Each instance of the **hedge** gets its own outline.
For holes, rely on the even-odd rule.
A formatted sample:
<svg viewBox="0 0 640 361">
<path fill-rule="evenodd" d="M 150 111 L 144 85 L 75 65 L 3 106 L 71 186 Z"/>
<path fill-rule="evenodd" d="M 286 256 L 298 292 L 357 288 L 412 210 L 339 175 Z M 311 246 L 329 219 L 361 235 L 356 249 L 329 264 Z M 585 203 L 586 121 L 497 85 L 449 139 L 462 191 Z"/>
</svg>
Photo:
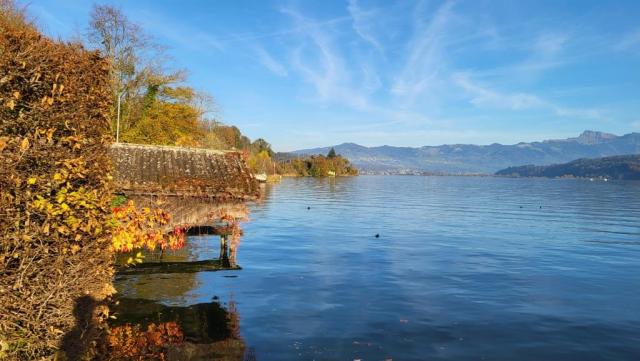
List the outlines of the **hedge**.
<svg viewBox="0 0 640 361">
<path fill-rule="evenodd" d="M 109 115 L 112 100 L 109 84 L 109 64 L 96 53 L 85 50 L 81 45 L 52 41 L 43 36 L 6 1 L 0 0 L 0 235 L 0 358 L 15 359 L 34 359 L 52 356 L 59 349 L 67 350 L 66 359 L 88 359 L 97 337 L 101 336 L 99 320 L 109 313 L 100 303 L 113 290 L 110 242 L 111 164 L 107 153 L 109 145 Z"/>
</svg>

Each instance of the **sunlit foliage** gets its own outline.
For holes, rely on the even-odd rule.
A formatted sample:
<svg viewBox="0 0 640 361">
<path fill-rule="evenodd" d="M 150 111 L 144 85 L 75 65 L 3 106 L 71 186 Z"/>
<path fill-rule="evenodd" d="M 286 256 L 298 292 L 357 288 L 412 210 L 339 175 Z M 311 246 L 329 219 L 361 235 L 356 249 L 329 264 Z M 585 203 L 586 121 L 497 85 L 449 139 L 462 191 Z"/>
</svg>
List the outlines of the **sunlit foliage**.
<svg viewBox="0 0 640 361">
<path fill-rule="evenodd" d="M 9 359 L 38 359 L 52 354 L 58 348 L 61 336 L 75 327 L 82 327 L 83 335 L 93 335 L 91 323 L 75 326 L 74 308 L 77 298 L 87 297 L 96 304 L 110 292 L 112 276 L 110 242 L 111 163 L 107 153 L 109 145 L 109 112 L 111 106 L 109 66 L 97 53 L 84 50 L 80 45 L 55 42 L 43 37 L 9 1 L 0 0 L 0 231 L 0 351 Z M 88 307 L 88 320 L 93 317 Z"/>
<path fill-rule="evenodd" d="M 177 322 L 156 323 L 149 324 L 144 332 L 140 325 L 131 325 L 129 324 L 110 328 L 107 339 L 111 358 L 117 360 L 167 360 L 167 352 L 171 346 L 178 345 L 184 342 L 184 334 Z"/>
<path fill-rule="evenodd" d="M 115 252 L 128 252 L 145 249 L 152 250 L 159 248 L 163 250 L 168 249 L 175 250 L 183 247 L 185 240 L 184 230 L 179 227 L 174 227 L 170 233 L 168 229 L 171 224 L 171 215 L 160 208 L 153 208 L 145 207 L 138 209 L 133 201 L 129 201 L 118 207 L 113 208 L 113 226 L 112 247 Z M 129 259 L 129 263 L 141 261 L 141 255 L 139 252 L 136 256 Z"/>
<path fill-rule="evenodd" d="M 334 155 L 331 157 L 327 157 L 320 155 L 301 158 L 296 158 L 284 161 L 278 162 L 278 173 L 287 175 L 320 177 L 333 176 L 352 176 L 358 174 L 358 170 L 345 158 L 339 155 Z"/>
</svg>

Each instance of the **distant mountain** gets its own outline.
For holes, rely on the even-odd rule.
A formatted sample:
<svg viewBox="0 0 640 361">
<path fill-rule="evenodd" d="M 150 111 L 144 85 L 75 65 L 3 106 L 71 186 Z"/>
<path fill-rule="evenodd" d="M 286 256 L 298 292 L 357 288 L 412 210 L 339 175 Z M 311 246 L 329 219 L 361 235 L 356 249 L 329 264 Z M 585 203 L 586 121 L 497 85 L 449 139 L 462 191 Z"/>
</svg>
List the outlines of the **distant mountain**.
<svg viewBox="0 0 640 361">
<path fill-rule="evenodd" d="M 562 177 L 608 178 L 613 179 L 625 179 L 640 180 L 640 155 L 628 155 L 624 156 L 617 156 L 589 159 L 579 159 L 563 164 L 557 164 L 546 166 L 538 166 L 530 165 L 515 167 L 510 167 L 496 172 L 496 175 L 519 177 L 547 177 L 551 178 Z"/>
<path fill-rule="evenodd" d="M 420 148 L 386 146 L 366 147 L 352 143 L 346 143 L 334 146 L 336 152 L 346 157 L 365 174 L 369 173 L 386 174 L 418 174 L 429 173 L 470 174 L 479 173 L 492 174 L 498 170 L 513 166 L 528 164 L 546 165 L 567 162 L 580 158 L 593 158 L 640 153 L 640 133 L 632 133 L 621 136 L 595 131 L 585 131 L 580 136 L 567 139 L 505 145 L 495 143 L 490 145 L 471 145 L 461 144 L 418 147 Z M 326 154 L 331 147 L 299 150 L 292 153 L 296 154 Z"/>
</svg>

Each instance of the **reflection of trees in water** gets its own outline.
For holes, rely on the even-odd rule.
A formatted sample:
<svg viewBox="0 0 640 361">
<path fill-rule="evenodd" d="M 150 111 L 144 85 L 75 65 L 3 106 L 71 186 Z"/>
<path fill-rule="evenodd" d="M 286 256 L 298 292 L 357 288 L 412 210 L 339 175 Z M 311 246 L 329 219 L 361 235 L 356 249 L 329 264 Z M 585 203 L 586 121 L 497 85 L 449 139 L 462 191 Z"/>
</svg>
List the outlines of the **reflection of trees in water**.
<svg viewBox="0 0 640 361">
<path fill-rule="evenodd" d="M 240 320 L 235 302 L 231 301 L 224 307 L 217 302 L 197 304 L 183 307 L 169 306 L 162 303 L 187 303 L 188 293 L 198 287 L 197 272 L 238 268 L 235 262 L 242 232 L 239 222 L 248 220 L 248 208 L 243 204 L 217 204 L 200 199 L 171 198 L 161 206 L 173 215 L 171 229 L 176 226 L 186 230 L 189 235 L 184 249 L 162 252 L 158 250 L 145 252 L 144 263 L 120 269 L 116 278 L 115 284 L 121 298 L 112 308 L 117 318 L 109 322 L 117 345 L 125 345 L 125 354 L 130 351 L 131 341 L 126 339 L 127 335 L 136 338 L 145 345 L 140 352 L 159 352 L 158 357 L 165 357 L 169 360 L 256 360 L 252 352 L 247 353 L 244 341 L 240 335 Z M 211 237 L 197 237 L 202 234 L 220 236 L 220 252 L 210 249 L 217 246 Z M 157 198 L 142 199 L 138 197 L 136 203 L 158 204 Z M 168 345 L 162 344 L 162 340 L 173 340 Z M 172 331 L 171 339 L 165 334 Z M 194 242 L 207 242 L 205 246 Z M 184 342 L 180 339 L 176 335 L 184 336 Z M 178 334 L 175 328 L 174 324 L 180 329 Z M 122 255 L 125 260 L 130 255 Z"/>
<path fill-rule="evenodd" d="M 184 341 L 164 348 L 161 352 L 166 352 L 168 359 L 191 360 L 235 360 L 256 359 L 252 352 L 246 352 L 246 346 L 240 335 L 240 319 L 235 302 L 230 301 L 225 308 L 216 302 L 196 304 L 184 307 L 167 306 L 157 302 L 143 299 L 123 298 L 113 310 L 118 318 L 110 321 L 111 328 L 118 331 L 124 327 L 133 327 L 139 330 L 146 330 L 155 325 L 177 324 Z"/>
<path fill-rule="evenodd" d="M 156 323 L 147 324 L 145 329 L 140 325 L 133 325 L 127 324 L 120 326 L 111 327 L 108 331 L 107 338 L 107 345 L 109 352 L 109 359 L 124 360 L 147 360 L 152 359 L 163 360 L 167 360 L 167 353 L 177 346 L 184 342 L 184 335 L 179 325 L 176 322 Z"/>
<path fill-rule="evenodd" d="M 198 198 L 167 197 L 163 199 L 156 197 L 136 197 L 136 203 L 143 207 L 160 206 L 172 215 L 171 225 L 164 231 L 169 231 L 177 227 L 187 231 L 188 236 L 185 248 L 171 251 L 145 251 L 144 263 L 132 266 L 121 268 L 116 278 L 115 284 L 121 298 L 112 308 L 117 318 L 110 321 L 114 344 L 124 347 L 120 355 L 128 355 L 147 359 L 144 353 L 157 352 L 156 358 L 183 360 L 245 360 L 245 344 L 240 335 L 240 320 L 235 303 L 231 300 L 225 308 L 216 302 L 197 304 L 183 307 L 167 306 L 162 302 L 186 303 L 188 294 L 198 286 L 197 272 L 240 268 L 236 266 L 236 256 L 242 234 L 240 222 L 248 220 L 249 212 L 246 205 L 237 203 L 222 204 Z M 220 235 L 220 251 L 211 250 L 216 246 L 211 237 L 196 237 L 202 235 Z M 130 255 L 125 254 L 120 257 L 125 261 Z M 145 346 L 139 349 L 131 346 L 139 344 Z M 134 338 L 139 341 L 132 341 L 126 337 Z M 196 242 L 207 242 L 204 246 Z M 248 359 L 256 359 L 251 354 Z"/>
<path fill-rule="evenodd" d="M 179 227 L 187 230 L 188 236 L 185 248 L 174 250 L 164 250 L 143 251 L 144 261 L 140 264 L 121 268 L 116 279 L 115 286 L 122 293 L 128 297 L 154 299 L 180 299 L 197 285 L 195 274 L 200 271 L 210 271 L 239 268 L 236 264 L 236 256 L 241 240 L 242 232 L 240 222 L 248 220 L 249 211 L 245 204 L 232 203 L 226 204 L 214 203 L 205 199 L 196 199 L 172 197 L 161 199 L 157 197 L 143 197 L 137 196 L 135 201 L 141 205 L 150 207 L 160 204 L 172 214 L 172 223 L 170 228 Z M 126 260 L 136 252 L 117 255 L 117 264 L 126 266 Z M 213 250 L 217 247 L 210 237 L 196 237 L 202 235 L 218 235 L 221 241 L 219 251 Z"/>
</svg>

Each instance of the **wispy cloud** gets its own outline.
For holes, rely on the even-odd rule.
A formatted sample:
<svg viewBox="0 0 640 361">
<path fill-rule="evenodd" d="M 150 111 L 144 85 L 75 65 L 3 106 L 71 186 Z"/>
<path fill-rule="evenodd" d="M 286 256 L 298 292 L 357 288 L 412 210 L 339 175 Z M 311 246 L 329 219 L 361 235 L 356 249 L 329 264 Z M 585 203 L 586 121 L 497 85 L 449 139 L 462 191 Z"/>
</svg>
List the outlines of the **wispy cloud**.
<svg viewBox="0 0 640 361">
<path fill-rule="evenodd" d="M 414 110 L 378 102 L 373 99 L 375 94 L 384 89 L 385 84 L 380 75 L 380 69 L 365 56 L 357 58 L 348 57 L 336 38 L 337 30 L 330 26 L 313 26 L 314 21 L 291 9 L 282 9 L 283 13 L 288 14 L 294 21 L 296 27 L 308 30 L 297 35 L 303 40 L 291 51 L 291 67 L 307 83 L 313 86 L 316 96 L 314 101 L 321 104 L 338 104 L 367 114 L 367 127 L 371 127 L 377 124 L 391 125 L 428 124 L 433 121 L 430 117 Z"/>
<path fill-rule="evenodd" d="M 544 102 L 536 96 L 524 93 L 513 93 L 509 94 L 501 93 L 479 84 L 471 79 L 469 75 L 464 73 L 457 73 L 452 75 L 452 79 L 454 83 L 464 90 L 471 98 L 470 102 L 477 106 L 486 106 L 516 110 L 525 109 L 529 109 L 542 106 Z"/>
<path fill-rule="evenodd" d="M 29 4 L 26 8 L 30 13 L 34 14 L 35 18 L 35 22 L 41 26 L 46 28 L 48 23 L 49 26 L 54 25 L 55 30 L 59 32 L 57 35 L 61 35 L 59 33 L 69 32 L 71 29 L 70 25 L 60 19 L 45 8 L 36 4 Z M 50 31 L 55 31 L 52 27 L 51 29 L 44 29 Z"/>
<path fill-rule="evenodd" d="M 371 20 L 376 19 L 379 15 L 375 11 L 369 10 L 363 10 L 359 5 L 357 0 L 350 0 L 347 9 L 353 20 L 353 29 L 362 39 L 370 44 L 379 51 L 383 51 L 382 46 L 372 33 Z"/>
<path fill-rule="evenodd" d="M 602 118 L 602 110 L 591 108 L 579 108 L 579 109 L 561 106 L 535 95 L 524 92 L 502 92 L 491 88 L 475 81 L 468 74 L 462 73 L 456 73 L 452 75 L 452 80 L 470 96 L 470 103 L 478 107 L 489 107 L 493 108 L 515 110 L 513 111 L 524 110 L 539 109 L 549 111 L 558 116 L 565 117 L 575 117 L 593 119 L 598 119 Z"/>
<path fill-rule="evenodd" d="M 507 51 L 513 52 L 515 54 L 522 54 L 519 59 L 505 64 L 484 69 L 473 71 L 474 77 L 497 80 L 508 79 L 510 83 L 526 82 L 530 83 L 535 81 L 547 72 L 569 64 L 571 61 L 564 56 L 565 50 L 571 39 L 569 34 L 561 32 L 548 32 L 536 35 L 532 35 L 525 39 L 512 39 L 509 41 L 503 40 L 502 47 Z"/>
<path fill-rule="evenodd" d="M 536 40 L 534 44 L 534 49 L 537 54 L 540 54 L 540 57 L 546 57 L 553 56 L 561 52 L 570 37 L 566 34 L 562 33 L 546 33 L 539 36 Z"/>
<path fill-rule="evenodd" d="M 414 25 L 415 32 L 413 37 L 409 44 L 409 53 L 404 66 L 400 73 L 396 78 L 391 90 L 394 95 L 401 97 L 409 104 L 413 103 L 417 97 L 425 91 L 429 86 L 433 86 L 436 79 L 446 65 L 445 57 L 442 45 L 448 24 L 451 18 L 451 10 L 453 6 L 453 2 L 447 2 L 442 5 L 437 10 L 429 22 L 424 23 L 418 15 Z"/>
<path fill-rule="evenodd" d="M 625 36 L 618 42 L 614 45 L 615 50 L 622 51 L 636 50 L 640 50 L 640 29 L 636 29 L 636 30 L 629 33 Z"/>
<path fill-rule="evenodd" d="M 287 77 L 288 73 L 285 67 L 279 62 L 274 59 L 263 47 L 257 46 L 255 49 L 258 56 L 258 59 L 261 63 L 264 66 L 273 73 L 278 76 L 283 77 Z"/>
<path fill-rule="evenodd" d="M 206 32 L 200 30 L 184 22 L 176 21 L 159 13 L 143 10 L 135 17 L 142 20 L 142 24 L 147 32 L 169 40 L 172 43 L 193 51 L 203 51 L 207 52 L 216 51 L 224 51 L 225 45 L 218 37 Z"/>
<path fill-rule="evenodd" d="M 314 21 L 291 9 L 282 9 L 284 13 L 290 15 L 298 27 L 308 29 L 302 34 L 302 43 L 292 51 L 292 60 L 293 66 L 307 83 L 314 87 L 320 102 L 330 102 L 344 104 L 359 110 L 366 110 L 369 105 L 367 98 L 363 95 L 361 90 L 352 84 L 352 74 L 340 52 L 337 48 L 329 33 L 322 27 L 313 26 Z"/>
</svg>

